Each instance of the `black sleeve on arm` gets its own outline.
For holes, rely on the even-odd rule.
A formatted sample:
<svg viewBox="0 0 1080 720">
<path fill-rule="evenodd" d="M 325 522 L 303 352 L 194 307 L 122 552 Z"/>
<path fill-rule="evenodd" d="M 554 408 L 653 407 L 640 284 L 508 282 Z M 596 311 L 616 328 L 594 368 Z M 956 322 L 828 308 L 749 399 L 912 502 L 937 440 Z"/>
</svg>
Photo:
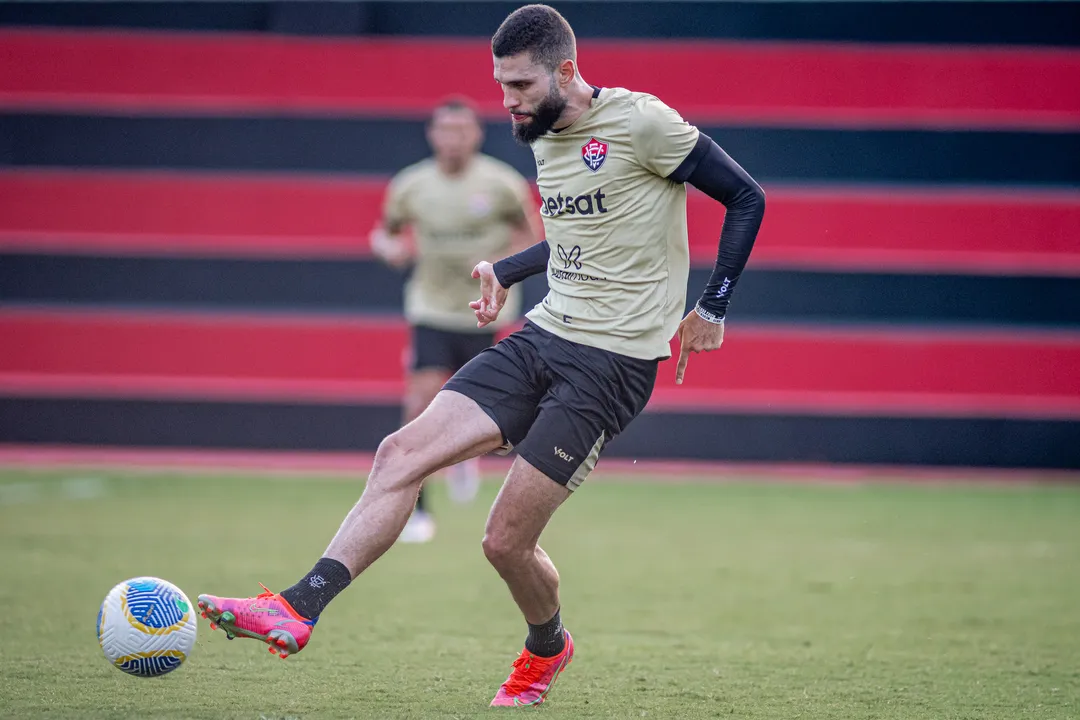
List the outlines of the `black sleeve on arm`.
<svg viewBox="0 0 1080 720">
<path fill-rule="evenodd" d="M 516 254 L 500 260 L 493 265 L 494 274 L 501 286 L 507 288 L 533 275 L 543 272 L 547 268 L 550 256 L 550 250 L 548 242 L 544 240 Z"/>
<path fill-rule="evenodd" d="M 706 319 L 716 322 L 725 317 L 732 292 L 748 260 L 764 215 L 765 195 L 759 185 L 707 135 L 700 133 L 695 147 L 669 178 L 677 182 L 687 182 L 725 206 L 726 213 L 721 234 L 716 265 L 703 294 L 697 305 L 698 312 Z"/>
</svg>

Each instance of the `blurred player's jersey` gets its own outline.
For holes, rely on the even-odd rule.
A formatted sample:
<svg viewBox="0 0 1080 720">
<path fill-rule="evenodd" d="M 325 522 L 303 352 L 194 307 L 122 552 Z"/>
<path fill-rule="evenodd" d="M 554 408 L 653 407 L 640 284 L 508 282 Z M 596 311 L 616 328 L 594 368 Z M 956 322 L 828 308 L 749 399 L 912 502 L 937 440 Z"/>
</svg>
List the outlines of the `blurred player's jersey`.
<svg viewBox="0 0 1080 720">
<path fill-rule="evenodd" d="M 384 207 L 384 220 L 387 225 L 411 225 L 417 244 L 417 258 L 405 293 L 405 314 L 411 324 L 461 332 L 477 332 L 476 318 L 468 303 L 479 298 L 479 283 L 470 276 L 473 268 L 479 261 L 502 258 L 510 251 L 512 226 L 525 222 L 523 203 L 531 203 L 527 181 L 507 164 L 485 155 L 476 155 L 462 175 L 451 177 L 441 172 L 432 158 L 405 168 L 391 181 Z M 520 296 L 512 291 L 499 319 L 501 325 L 514 321 L 520 313 Z"/>
<path fill-rule="evenodd" d="M 699 132 L 653 95 L 606 87 L 594 97 L 590 108 L 570 127 L 543 135 L 532 144 L 537 167 L 545 236 L 551 249 L 547 276 L 550 290 L 546 298 L 526 315 L 532 322 L 568 340 L 644 360 L 670 357 L 669 341 L 676 331 L 684 310 L 689 268 L 685 185 L 666 179 L 694 148 Z"/>
</svg>

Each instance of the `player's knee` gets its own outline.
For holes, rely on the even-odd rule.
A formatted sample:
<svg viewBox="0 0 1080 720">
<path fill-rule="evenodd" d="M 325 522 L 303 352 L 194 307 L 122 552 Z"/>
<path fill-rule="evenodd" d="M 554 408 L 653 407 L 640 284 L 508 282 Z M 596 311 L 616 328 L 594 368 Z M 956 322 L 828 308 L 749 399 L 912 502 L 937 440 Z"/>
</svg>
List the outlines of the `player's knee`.
<svg viewBox="0 0 1080 720">
<path fill-rule="evenodd" d="M 527 550 L 510 533 L 489 529 L 485 534 L 482 542 L 482 546 L 485 556 L 492 565 L 497 568 L 517 564 L 528 555 Z"/>
<path fill-rule="evenodd" d="M 409 441 L 407 434 L 399 430 L 385 437 L 377 449 L 368 485 L 373 485 L 387 489 L 393 489 L 418 483 L 424 478 L 415 468 L 417 456 L 416 449 Z"/>
</svg>

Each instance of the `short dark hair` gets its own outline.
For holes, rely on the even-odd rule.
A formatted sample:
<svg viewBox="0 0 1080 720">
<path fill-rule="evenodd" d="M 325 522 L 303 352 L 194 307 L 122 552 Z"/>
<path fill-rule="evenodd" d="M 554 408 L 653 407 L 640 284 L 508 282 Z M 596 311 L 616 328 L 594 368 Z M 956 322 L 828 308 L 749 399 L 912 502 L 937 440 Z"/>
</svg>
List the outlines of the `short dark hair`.
<svg viewBox="0 0 1080 720">
<path fill-rule="evenodd" d="M 509 15 L 500 26 L 492 38 L 492 53 L 497 58 L 504 58 L 528 51 L 533 61 L 542 65 L 549 71 L 554 71 L 559 64 L 568 58 L 576 61 L 576 40 L 572 29 L 564 17 L 556 10 L 546 5 L 532 4 L 520 8 Z"/>
<path fill-rule="evenodd" d="M 426 124 L 428 128 L 432 127 L 439 113 L 444 111 L 451 112 L 466 112 L 470 114 L 473 120 L 479 123 L 479 114 L 473 102 L 468 97 L 457 95 L 442 98 L 432 110 L 431 114 L 427 120 Z"/>
<path fill-rule="evenodd" d="M 479 115 L 475 106 L 471 99 L 462 95 L 454 95 L 442 98 L 433 110 L 433 115 L 441 110 L 454 111 L 466 111 L 471 113 L 475 116 Z"/>
</svg>

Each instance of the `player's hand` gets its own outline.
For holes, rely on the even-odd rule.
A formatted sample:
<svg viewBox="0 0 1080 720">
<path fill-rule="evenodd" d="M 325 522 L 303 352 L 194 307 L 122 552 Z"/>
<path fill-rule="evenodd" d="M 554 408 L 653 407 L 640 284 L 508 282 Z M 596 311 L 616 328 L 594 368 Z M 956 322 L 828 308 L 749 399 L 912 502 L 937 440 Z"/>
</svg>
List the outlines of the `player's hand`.
<svg viewBox="0 0 1080 720">
<path fill-rule="evenodd" d="M 477 327 L 481 328 L 496 320 L 507 298 L 508 290 L 500 284 L 493 270 L 493 266 L 490 262 L 482 261 L 472 270 L 472 278 L 480 280 L 481 288 L 481 295 L 480 299 L 469 303 L 477 319 Z"/>
<path fill-rule="evenodd" d="M 691 353 L 706 352 L 718 349 L 722 345 L 724 333 L 724 323 L 712 323 L 699 316 L 695 310 L 691 310 L 678 327 L 677 334 L 680 341 L 680 353 L 676 373 L 676 384 L 682 384 L 686 367 Z"/>
<path fill-rule="evenodd" d="M 370 233 L 369 238 L 372 251 L 377 257 L 390 266 L 400 269 L 409 265 L 412 260 L 412 254 L 407 244 L 397 237 L 391 235 L 379 226 Z"/>
</svg>

